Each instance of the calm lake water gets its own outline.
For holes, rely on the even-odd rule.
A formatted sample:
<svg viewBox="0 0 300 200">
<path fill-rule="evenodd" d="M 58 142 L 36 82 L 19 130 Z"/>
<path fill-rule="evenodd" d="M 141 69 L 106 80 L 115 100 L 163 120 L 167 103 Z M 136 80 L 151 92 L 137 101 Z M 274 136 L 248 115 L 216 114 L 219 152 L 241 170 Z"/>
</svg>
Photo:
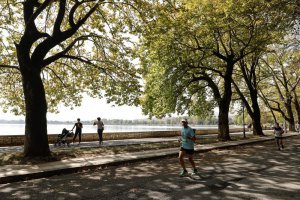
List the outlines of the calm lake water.
<svg viewBox="0 0 300 200">
<path fill-rule="evenodd" d="M 181 126 L 180 125 L 176 126 L 172 126 L 168 125 L 165 126 L 161 125 L 152 125 L 154 126 L 146 125 L 105 125 L 105 129 L 104 132 L 137 132 L 158 131 L 180 130 Z M 23 135 L 24 133 L 25 128 L 24 124 L 0 124 L 1 128 L 0 131 L 0 135 Z M 73 128 L 73 124 L 48 124 L 48 133 L 51 134 L 56 134 L 61 133 L 62 129 L 65 128 L 69 130 Z M 98 131 L 97 130 L 96 126 L 90 125 L 83 125 L 83 133 L 95 133 Z M 189 125 L 193 128 L 198 129 L 215 129 L 218 127 L 215 125 L 210 126 L 194 125 Z"/>
</svg>

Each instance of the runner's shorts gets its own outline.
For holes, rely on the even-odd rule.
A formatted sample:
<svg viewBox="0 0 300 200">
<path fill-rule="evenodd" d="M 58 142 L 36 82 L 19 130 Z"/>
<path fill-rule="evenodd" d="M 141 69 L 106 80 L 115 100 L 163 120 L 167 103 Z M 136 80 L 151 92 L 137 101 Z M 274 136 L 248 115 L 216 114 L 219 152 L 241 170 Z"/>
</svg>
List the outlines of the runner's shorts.
<svg viewBox="0 0 300 200">
<path fill-rule="evenodd" d="M 187 153 L 185 154 L 193 155 L 194 153 L 194 149 L 185 149 L 182 147 L 181 146 L 180 151 L 184 151 Z"/>
</svg>

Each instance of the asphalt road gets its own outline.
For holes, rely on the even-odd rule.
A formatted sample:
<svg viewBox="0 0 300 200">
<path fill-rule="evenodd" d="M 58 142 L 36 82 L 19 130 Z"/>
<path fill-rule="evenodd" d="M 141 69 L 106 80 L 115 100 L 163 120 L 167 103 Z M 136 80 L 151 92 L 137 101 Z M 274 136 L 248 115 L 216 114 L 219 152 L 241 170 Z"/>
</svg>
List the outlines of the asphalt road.
<svg viewBox="0 0 300 200">
<path fill-rule="evenodd" d="M 125 165 L 93 170 L 80 173 L 56 176 L 46 178 L 6 184 L 0 185 L 0 199 L 80 199 L 97 199 L 120 200 L 133 199 L 146 200 L 150 199 L 171 200 L 178 200 L 182 199 L 187 200 L 197 199 L 214 200 L 220 199 L 224 200 L 228 199 L 232 200 L 243 199 L 270 199 L 274 200 L 291 199 L 295 200 L 300 199 L 300 135 L 285 139 L 285 149 L 282 151 L 278 151 L 273 141 L 222 150 L 216 150 L 209 152 L 195 155 L 195 160 L 201 175 L 194 177 L 179 177 L 178 174 L 180 169 L 177 158 L 173 157 L 133 163 Z"/>
</svg>

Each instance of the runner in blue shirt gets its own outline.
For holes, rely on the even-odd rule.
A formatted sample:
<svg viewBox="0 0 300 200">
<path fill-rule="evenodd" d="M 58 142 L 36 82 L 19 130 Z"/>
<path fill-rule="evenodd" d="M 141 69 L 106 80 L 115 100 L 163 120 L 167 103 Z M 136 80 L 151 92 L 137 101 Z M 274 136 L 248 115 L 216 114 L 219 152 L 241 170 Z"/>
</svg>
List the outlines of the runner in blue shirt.
<svg viewBox="0 0 300 200">
<path fill-rule="evenodd" d="M 191 164 L 193 169 L 193 173 L 191 174 L 196 174 L 197 172 L 197 168 L 196 170 L 195 163 L 193 158 L 194 152 L 194 143 L 196 139 L 194 130 L 190 127 L 189 128 L 187 119 L 183 119 L 181 122 L 183 127 L 181 130 L 181 136 L 179 139 L 180 144 L 181 142 L 181 146 L 179 154 L 179 161 L 182 168 L 182 170 L 180 174 L 180 176 L 184 176 L 188 174 L 188 173 L 185 166 L 184 157 L 187 155 Z"/>
</svg>

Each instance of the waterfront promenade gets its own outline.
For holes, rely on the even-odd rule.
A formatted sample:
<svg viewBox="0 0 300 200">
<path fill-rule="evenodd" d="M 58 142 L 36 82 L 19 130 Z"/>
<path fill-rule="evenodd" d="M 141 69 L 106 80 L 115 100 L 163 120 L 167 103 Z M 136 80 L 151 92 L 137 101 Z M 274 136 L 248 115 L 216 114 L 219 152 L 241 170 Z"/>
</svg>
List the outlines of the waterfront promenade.
<svg viewBox="0 0 300 200">
<path fill-rule="evenodd" d="M 48 163 L 43 165 L 22 166 L 18 169 L 9 165 L 6 172 L 16 170 L 12 174 L 21 176 L 23 172 L 32 172 L 35 176 L 39 173 L 45 175 L 41 178 L 11 183 L 0 184 L 0 191 L 2 199 L 113 199 L 158 199 L 175 200 L 182 199 L 186 200 L 195 199 L 270 199 L 278 200 L 285 199 L 299 199 L 300 182 L 299 178 L 300 174 L 299 168 L 300 162 L 300 136 L 295 133 L 289 133 L 284 135 L 286 148 L 282 151 L 278 151 L 271 137 L 266 137 L 209 145 L 197 145 L 195 159 L 200 173 L 200 177 L 179 177 L 178 173 L 180 169 L 177 158 L 178 149 L 157 150 L 127 154 L 68 160 L 59 162 Z M 55 171 L 61 175 L 48 177 L 46 167 L 51 171 L 59 166 L 63 167 Z M 71 168 L 80 169 L 77 173 L 68 174 Z M 2 176 L 5 169 L 1 168 Z"/>
<path fill-rule="evenodd" d="M 177 141 L 178 137 L 177 136 L 175 137 L 164 137 L 142 138 L 128 139 L 110 140 L 106 140 L 103 145 L 104 147 L 115 146 L 120 146 L 137 144 L 154 143 L 160 142 Z M 19 152 L 23 151 L 23 146 L 5 146 L 1 147 L 0 145 L 0 153 L 11 152 Z M 90 141 L 88 142 L 82 142 L 80 146 L 78 146 L 82 148 L 87 147 L 98 147 L 99 144 L 98 141 Z M 199 140 L 211 138 L 217 138 L 217 134 L 209 134 L 207 135 L 197 135 L 197 139 Z M 237 135 L 241 135 L 244 133 L 238 132 L 234 133 L 231 133 L 232 136 Z M 57 148 L 59 148 L 50 143 L 50 149 Z M 73 144 L 70 145 L 73 147 L 78 147 L 77 143 Z M 251 133 L 247 132 L 246 131 L 246 135 L 251 135 Z M 265 131 L 268 132 L 270 131 Z"/>
</svg>

